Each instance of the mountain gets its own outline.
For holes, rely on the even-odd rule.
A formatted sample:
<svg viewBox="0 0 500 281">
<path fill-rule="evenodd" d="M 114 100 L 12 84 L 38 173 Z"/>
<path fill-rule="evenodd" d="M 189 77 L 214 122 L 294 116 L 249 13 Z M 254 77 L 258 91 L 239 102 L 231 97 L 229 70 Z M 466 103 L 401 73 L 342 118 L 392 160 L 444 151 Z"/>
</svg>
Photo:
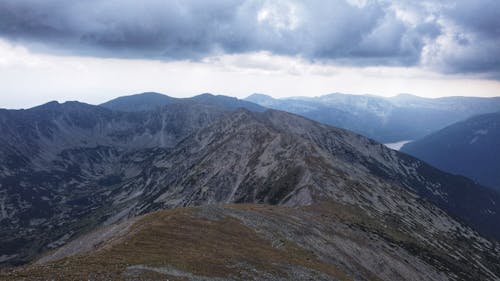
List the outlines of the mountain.
<svg viewBox="0 0 500 281">
<path fill-rule="evenodd" d="M 500 112 L 488 114 L 479 115 L 454 124 L 414 142 L 407 144 L 402 147 L 402 151 L 415 156 L 443 170 L 456 174 L 464 175 L 479 182 L 484 185 L 493 187 L 500 191 Z"/>
<path fill-rule="evenodd" d="M 136 112 L 121 112 L 76 102 L 69 102 L 62 104 L 52 102 L 29 110 L 0 110 L 0 188 L 0 235 L 2 243 L 0 250 L 0 261 L 8 261 L 12 263 L 24 262 L 31 259 L 43 248 L 54 248 L 76 234 L 77 230 L 84 231 L 97 223 L 90 218 L 84 219 L 110 199 L 109 194 L 111 187 L 139 174 L 141 170 L 140 159 L 155 151 L 171 149 L 181 140 L 198 129 L 203 127 L 225 114 L 227 110 L 222 107 L 209 106 L 196 103 L 186 104 L 170 104 L 152 111 Z"/>
<path fill-rule="evenodd" d="M 337 93 L 316 97 L 298 97 L 277 99 L 261 94 L 254 94 L 245 99 L 269 108 L 282 110 L 298 114 L 322 123 L 351 130 L 383 143 L 389 143 L 408 140 L 415 140 L 449 125 L 477 114 L 490 113 L 500 110 L 500 97 L 492 98 L 463 97 L 425 98 L 404 94 L 388 98 L 369 95 L 350 95 Z"/>
<path fill-rule="evenodd" d="M 0 256 L 4 264 L 21 264 L 38 259 L 33 265 L 0 271 L 0 279 L 46 278 L 89 279 L 139 278 L 210 280 L 278 280 L 297 279 L 350 280 L 497 280 L 500 275 L 500 227 L 497 223 L 500 215 L 500 195 L 465 178 L 442 172 L 421 161 L 351 132 L 321 124 L 290 113 L 275 110 L 257 111 L 228 108 L 224 97 L 219 104 L 206 104 L 195 101 L 168 104 L 150 111 L 126 112 L 73 102 L 63 104 L 51 103 L 30 110 L 0 111 L 1 138 L 2 146 L 0 209 Z"/>
<path fill-rule="evenodd" d="M 221 106 L 227 109 L 236 110 L 234 109 L 244 108 L 252 111 L 256 111 L 261 112 L 268 109 L 255 103 L 231 97 L 220 95 L 214 95 L 206 93 L 189 98 L 179 99 L 178 100 L 189 102 L 194 102 L 201 103 L 206 105 Z"/>
<path fill-rule="evenodd" d="M 147 92 L 128 96 L 119 97 L 115 99 L 111 100 L 100 105 L 101 106 L 112 110 L 127 111 L 146 111 L 154 109 L 160 106 L 166 105 L 175 102 L 176 99 L 159 93 L 151 92 Z"/>
<path fill-rule="evenodd" d="M 155 110 L 154 109 L 162 106 L 175 103 L 190 103 L 194 102 L 209 105 L 221 107 L 228 109 L 246 108 L 250 110 L 259 111 L 264 111 L 265 108 L 254 103 L 232 97 L 220 95 L 214 95 L 207 93 L 188 98 L 174 98 L 163 94 L 151 92 L 144 93 L 120 97 L 99 105 L 102 107 L 107 108 L 112 110 L 130 112 Z"/>
</svg>

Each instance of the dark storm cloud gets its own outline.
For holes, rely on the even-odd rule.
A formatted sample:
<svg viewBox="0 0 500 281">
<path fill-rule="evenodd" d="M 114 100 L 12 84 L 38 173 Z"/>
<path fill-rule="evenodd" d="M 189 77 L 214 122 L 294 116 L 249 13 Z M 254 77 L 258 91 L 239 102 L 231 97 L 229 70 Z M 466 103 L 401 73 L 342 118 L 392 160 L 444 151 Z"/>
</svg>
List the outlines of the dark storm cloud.
<svg viewBox="0 0 500 281">
<path fill-rule="evenodd" d="M 421 1 L 402 1 L 397 5 L 384 0 L 375 1 L 365 0 L 297 1 L 261 0 L 171 1 L 149 0 L 138 1 L 130 0 L 94 0 L 78 1 L 56 0 L 1 0 L 0 5 L 0 36 L 13 41 L 21 42 L 35 49 L 59 53 L 109 57 L 176 59 L 200 59 L 209 55 L 267 51 L 276 54 L 299 56 L 312 60 L 329 61 L 351 65 L 416 65 L 423 64 L 447 72 L 490 72 L 499 70 L 499 21 L 496 16 L 500 1 L 495 0 L 467 1 L 449 1 L 444 5 Z M 456 53 L 449 48 L 458 48 Z"/>
<path fill-rule="evenodd" d="M 443 50 L 442 59 L 443 61 L 442 66 L 445 71 L 466 73 L 469 72 L 489 72 L 497 78 L 500 78 L 500 1 L 496 0 L 468 1 L 459 0 L 453 5 L 449 5 L 443 9 L 443 18 L 449 21 L 455 27 L 450 29 L 451 37 L 451 47 L 447 50 Z"/>
<path fill-rule="evenodd" d="M 11 39 L 48 45 L 56 51 L 101 56 L 188 58 L 192 56 L 202 56 L 212 51 L 220 38 L 220 32 L 229 31 L 234 15 L 239 3 L 235 1 L 215 1 L 210 3 L 203 1 L 137 1 L 98 1 L 94 0 L 82 1 L 49 0 L 44 1 L 5 0 L 0 2 L 0 31 L 3 36 Z"/>
</svg>

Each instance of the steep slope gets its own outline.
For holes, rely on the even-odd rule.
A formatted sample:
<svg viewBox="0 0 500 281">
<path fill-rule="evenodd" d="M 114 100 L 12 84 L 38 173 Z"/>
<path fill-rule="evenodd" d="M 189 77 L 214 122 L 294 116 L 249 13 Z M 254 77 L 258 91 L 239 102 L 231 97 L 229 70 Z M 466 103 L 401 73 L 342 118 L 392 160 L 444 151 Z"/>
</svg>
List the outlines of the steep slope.
<svg viewBox="0 0 500 281">
<path fill-rule="evenodd" d="M 484 185 L 490 186 L 500 190 L 500 112 L 495 113 L 479 115 L 454 124 L 421 139 L 403 146 L 402 151 L 415 156 L 443 170 L 456 174 L 464 175 L 479 182 Z"/>
<path fill-rule="evenodd" d="M 12 111 L 0 110 L 0 144 L 0 226 L 0 235 L 2 242 L 0 249 L 1 260 L 15 263 L 29 260 L 42 249 L 56 247 L 78 232 L 100 222 L 100 215 L 96 221 L 92 218 L 84 219 L 89 215 L 95 213 L 95 209 L 105 205 L 113 186 L 137 175 L 143 169 L 138 162 L 144 155 L 136 151 L 168 150 L 189 134 L 210 123 L 227 112 L 224 108 L 194 104 L 172 104 L 154 111 L 133 113 L 115 112 L 99 107 L 73 102 L 62 104 L 53 102 L 42 106 L 28 110 Z"/>
<path fill-rule="evenodd" d="M 104 221 L 104 215 L 95 211 L 114 198 L 109 196 L 113 190 L 137 175 L 144 169 L 142 161 L 153 155 L 170 149 L 187 136 L 240 106 L 263 110 L 259 105 L 222 96 L 202 95 L 186 100 L 169 98 L 172 102 L 148 111 L 112 110 L 77 102 L 67 102 L 63 104 L 52 102 L 27 110 L 0 110 L 0 221 L 0 237 L 2 241 L 0 248 L 0 262 L 21 263 L 30 260 L 42 250 L 59 246 L 71 237 Z M 137 96 L 118 98 L 116 106 L 138 106 L 137 102 L 150 97 L 155 99 L 167 97 L 159 94 L 144 94 Z"/>
<path fill-rule="evenodd" d="M 295 113 L 323 123 L 351 130 L 384 143 L 388 143 L 406 140 L 415 140 L 451 124 L 477 114 L 490 113 L 500 110 L 500 98 L 450 97 L 432 99 L 403 94 L 391 98 L 387 98 L 370 95 L 359 95 L 331 94 L 318 97 L 300 97 L 277 99 L 261 94 L 250 95 L 246 100 L 259 104 L 266 107 Z"/>
<path fill-rule="evenodd" d="M 170 152 L 156 153 L 144 167 L 148 167 L 143 173 L 122 188 L 120 198 L 125 198 L 130 194 L 142 194 L 132 200 L 138 203 L 133 212 L 137 214 L 150 210 L 224 202 L 251 202 L 287 205 L 291 206 L 309 204 L 322 198 L 334 198 L 343 202 L 363 205 L 377 212 L 384 212 L 388 206 L 398 206 L 405 189 L 414 192 L 474 226 L 484 233 L 499 238 L 499 227 L 495 222 L 499 219 L 498 194 L 465 178 L 444 173 L 416 159 L 389 149 L 382 145 L 347 131 L 333 128 L 284 112 L 268 111 L 261 113 L 239 110 L 199 131 L 184 140 Z M 399 212 L 399 216 L 413 216 Z"/>
<path fill-rule="evenodd" d="M 361 236 L 354 249 L 364 252 L 375 251 L 365 238 L 372 237 L 375 245 L 397 245 L 403 252 L 394 259 L 408 255 L 423 265 L 414 267 L 403 266 L 401 270 L 390 264 L 377 265 L 372 259 L 365 262 L 353 260 L 352 248 L 344 250 L 342 272 L 353 275 L 358 268 L 367 268 L 382 279 L 401 277 L 410 280 L 411 272 L 422 271 L 414 276 L 436 276 L 438 271 L 455 280 L 494 280 L 499 273 L 498 244 L 482 237 L 465 223 L 485 234 L 499 238 L 499 195 L 464 178 L 446 174 L 421 162 L 354 133 L 320 124 L 289 113 L 277 111 L 254 112 L 242 109 L 232 112 L 206 107 L 207 113 L 199 109 L 200 103 L 183 104 L 194 107 L 191 112 L 186 107 L 174 114 L 166 107 L 159 111 L 135 113 L 115 112 L 101 108 L 96 109 L 118 117 L 109 120 L 136 120 L 133 116 L 145 118 L 151 114 L 172 114 L 172 127 L 186 113 L 186 120 L 200 120 L 192 116 L 204 116 L 191 133 L 178 137 L 175 145 L 162 147 L 157 144 L 140 148 L 119 139 L 114 146 L 102 146 L 98 141 L 109 141 L 108 136 L 114 136 L 114 128 L 124 129 L 121 121 L 108 126 L 91 123 L 87 129 L 106 128 L 112 130 L 93 140 L 97 143 L 76 142 L 84 147 L 68 147 L 57 153 L 54 160 L 47 161 L 41 177 L 36 166 L 27 168 L 21 178 L 22 169 L 11 167 L 6 174 L 10 180 L 0 179 L 8 192 L 0 196 L 9 214 L 1 220 L 2 258 L 11 263 L 27 261 L 43 250 L 56 248 L 100 225 L 112 225 L 116 222 L 162 209 L 229 203 L 262 203 L 290 207 L 299 212 L 298 219 L 284 217 L 274 220 L 258 219 L 264 223 L 273 221 L 275 226 L 271 233 L 288 233 L 286 225 L 298 227 L 293 243 L 308 251 L 316 246 L 299 242 L 301 231 L 308 229 L 307 216 L 322 218 L 320 214 L 348 216 L 345 226 L 356 224 L 354 232 Z M 152 139 L 158 139 L 143 123 L 137 122 L 139 128 L 127 130 L 125 137 L 132 140 L 139 139 L 147 132 Z M 322 253 L 318 248 L 311 259 L 332 259 L 337 255 L 326 243 Z M 52 120 L 48 124 L 76 124 L 67 112 Z M 333 234 L 332 229 L 315 231 L 313 242 Z M 156 265 L 149 258 L 163 258 L 152 252 L 152 256 L 144 255 L 144 263 L 134 260 L 132 264 Z M 306 262 L 302 260 L 291 261 L 288 254 L 281 256 L 274 261 L 294 264 Z M 311 229 L 333 226 L 326 220 L 316 221 Z M 325 265 L 326 270 L 341 261 L 334 261 Z M 249 226 L 259 233 L 264 226 Z M 168 135 L 176 130 L 158 130 Z M 388 266 L 387 272 L 377 267 Z M 347 231 L 343 235 L 350 237 L 352 233 Z M 150 248 L 157 242 L 150 240 Z M 200 231 L 206 223 L 201 222 Z M 207 272 L 192 272 L 203 275 Z M 66 131 L 73 127 L 66 125 Z"/>
</svg>

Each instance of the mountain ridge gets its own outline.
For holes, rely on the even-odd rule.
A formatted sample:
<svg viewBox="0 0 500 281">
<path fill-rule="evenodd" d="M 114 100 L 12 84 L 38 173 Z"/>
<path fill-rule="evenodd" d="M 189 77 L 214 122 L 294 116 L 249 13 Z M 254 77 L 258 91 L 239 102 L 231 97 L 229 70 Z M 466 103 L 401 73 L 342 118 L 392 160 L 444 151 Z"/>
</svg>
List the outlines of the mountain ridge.
<svg viewBox="0 0 500 281">
<path fill-rule="evenodd" d="M 256 104 L 235 98 L 222 95 L 214 95 L 209 93 L 205 93 L 191 97 L 185 98 L 175 98 L 164 94 L 153 92 L 147 92 L 143 93 L 120 97 L 98 105 L 112 110 L 124 111 L 128 112 L 153 110 L 164 105 L 195 102 L 207 105 L 211 105 L 222 106 L 228 109 L 247 108 L 253 110 L 262 111 L 266 109 Z"/>
<path fill-rule="evenodd" d="M 0 255 L 10 257 L 7 262 L 14 264 L 30 261 L 49 250 L 54 250 L 101 226 L 110 225 L 159 210 L 168 209 L 182 211 L 184 207 L 207 207 L 232 203 L 276 205 L 297 210 L 297 218 L 337 214 L 338 205 L 350 211 L 342 214 L 344 226 L 355 225 L 354 233 L 384 244 L 384 254 L 391 255 L 390 245 L 396 244 L 405 256 L 410 255 L 429 269 L 428 274 L 440 267 L 464 280 L 472 278 L 494 279 L 500 274 L 495 262 L 500 256 L 498 242 L 484 238 L 471 225 L 486 235 L 499 233 L 493 222 L 497 221 L 499 196 L 469 180 L 444 173 L 410 156 L 391 150 L 376 142 L 346 130 L 332 127 L 289 113 L 275 110 L 257 111 L 241 108 L 234 110 L 223 99 L 220 106 L 206 105 L 193 101 L 167 105 L 151 111 L 133 112 L 115 111 L 95 106 L 81 108 L 95 109 L 81 122 L 83 112 L 66 105 L 69 111 L 57 114 L 48 109 L 44 118 L 31 119 L 30 113 L 14 111 L 0 116 L 2 131 L 10 132 L 0 137 L 0 141 L 16 149 L 0 150 L 1 153 L 16 151 L 13 160 L 25 162 L 18 166 L 1 162 L 0 184 L 6 192 L 0 194 L 1 207 L 7 212 L 0 218 L 3 249 Z M 269 218 L 261 217 L 262 222 L 293 226 L 294 220 L 271 212 Z M 23 150 L 23 140 L 34 142 L 43 154 Z M 471 254 L 478 258 L 469 267 L 459 268 Z M 341 254 L 344 263 L 351 264 L 352 253 Z M 315 248 L 315 255 L 332 258 L 331 254 Z M 30 165 L 38 155 L 44 155 L 41 165 Z M 352 241 L 358 248 L 374 250 L 358 241 Z M 66 134 L 72 136 L 72 140 L 61 146 Z M 251 229 L 263 229 L 252 219 Z M 331 235 L 334 229 L 322 229 L 325 236 Z M 360 266 L 365 270 L 375 265 L 370 262 Z M 368 280 L 372 276 L 364 271 L 359 275 Z M 315 228 L 321 227 L 327 220 L 314 223 Z M 300 241 L 300 247 L 317 247 Z M 302 238 L 295 236 L 290 240 L 297 244 Z M 282 233 L 280 229 L 274 228 L 270 233 Z M 378 279 L 386 273 L 376 272 Z M 227 215 L 235 216 L 231 209 Z M 472 270 L 483 267 L 488 270 Z M 171 141 L 162 142 L 162 137 Z M 203 220 L 198 224 L 210 223 Z"/>
</svg>

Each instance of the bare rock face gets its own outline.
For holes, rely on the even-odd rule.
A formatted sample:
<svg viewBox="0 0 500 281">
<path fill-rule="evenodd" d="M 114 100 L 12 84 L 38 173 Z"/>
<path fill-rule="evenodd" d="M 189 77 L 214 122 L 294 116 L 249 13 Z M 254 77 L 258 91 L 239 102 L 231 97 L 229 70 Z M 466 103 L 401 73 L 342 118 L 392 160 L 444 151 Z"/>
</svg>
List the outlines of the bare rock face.
<svg viewBox="0 0 500 281">
<path fill-rule="evenodd" d="M 465 178 L 444 173 L 420 161 L 351 132 L 326 126 L 285 112 L 275 111 L 256 112 L 227 105 L 227 98 L 217 106 L 212 95 L 210 104 L 195 102 L 172 103 L 151 111 L 123 112 L 75 103 L 65 104 L 50 104 L 30 110 L 0 112 L 1 139 L 3 156 L 0 171 L 0 238 L 3 243 L 0 253 L 5 262 L 13 264 L 29 261 L 46 249 L 54 249 L 99 226 L 106 225 L 118 233 L 115 223 L 157 210 L 234 203 L 277 205 L 280 213 L 266 212 L 248 213 L 237 208 L 219 209 L 202 208 L 200 227 L 215 218 L 228 216 L 255 230 L 264 241 L 280 244 L 278 237 L 283 237 L 304 251 L 313 251 L 313 258 L 342 268 L 341 272 L 357 280 L 373 280 L 372 275 L 383 280 L 496 280 L 499 275 L 500 248 L 495 239 L 500 238 L 499 218 L 500 198 L 496 193 Z M 159 268 L 148 260 L 124 271 L 132 274 L 144 272 L 181 272 L 182 278 L 202 278 L 211 272 L 189 272 L 190 267 L 179 268 L 170 262 Z M 297 270 L 297 276 L 333 276 L 331 271 L 302 265 L 301 270 L 288 260 L 281 260 L 286 268 Z M 260 280 L 269 274 L 268 269 L 262 269 Z M 62 253 L 73 253 L 79 251 L 67 250 Z"/>
</svg>

